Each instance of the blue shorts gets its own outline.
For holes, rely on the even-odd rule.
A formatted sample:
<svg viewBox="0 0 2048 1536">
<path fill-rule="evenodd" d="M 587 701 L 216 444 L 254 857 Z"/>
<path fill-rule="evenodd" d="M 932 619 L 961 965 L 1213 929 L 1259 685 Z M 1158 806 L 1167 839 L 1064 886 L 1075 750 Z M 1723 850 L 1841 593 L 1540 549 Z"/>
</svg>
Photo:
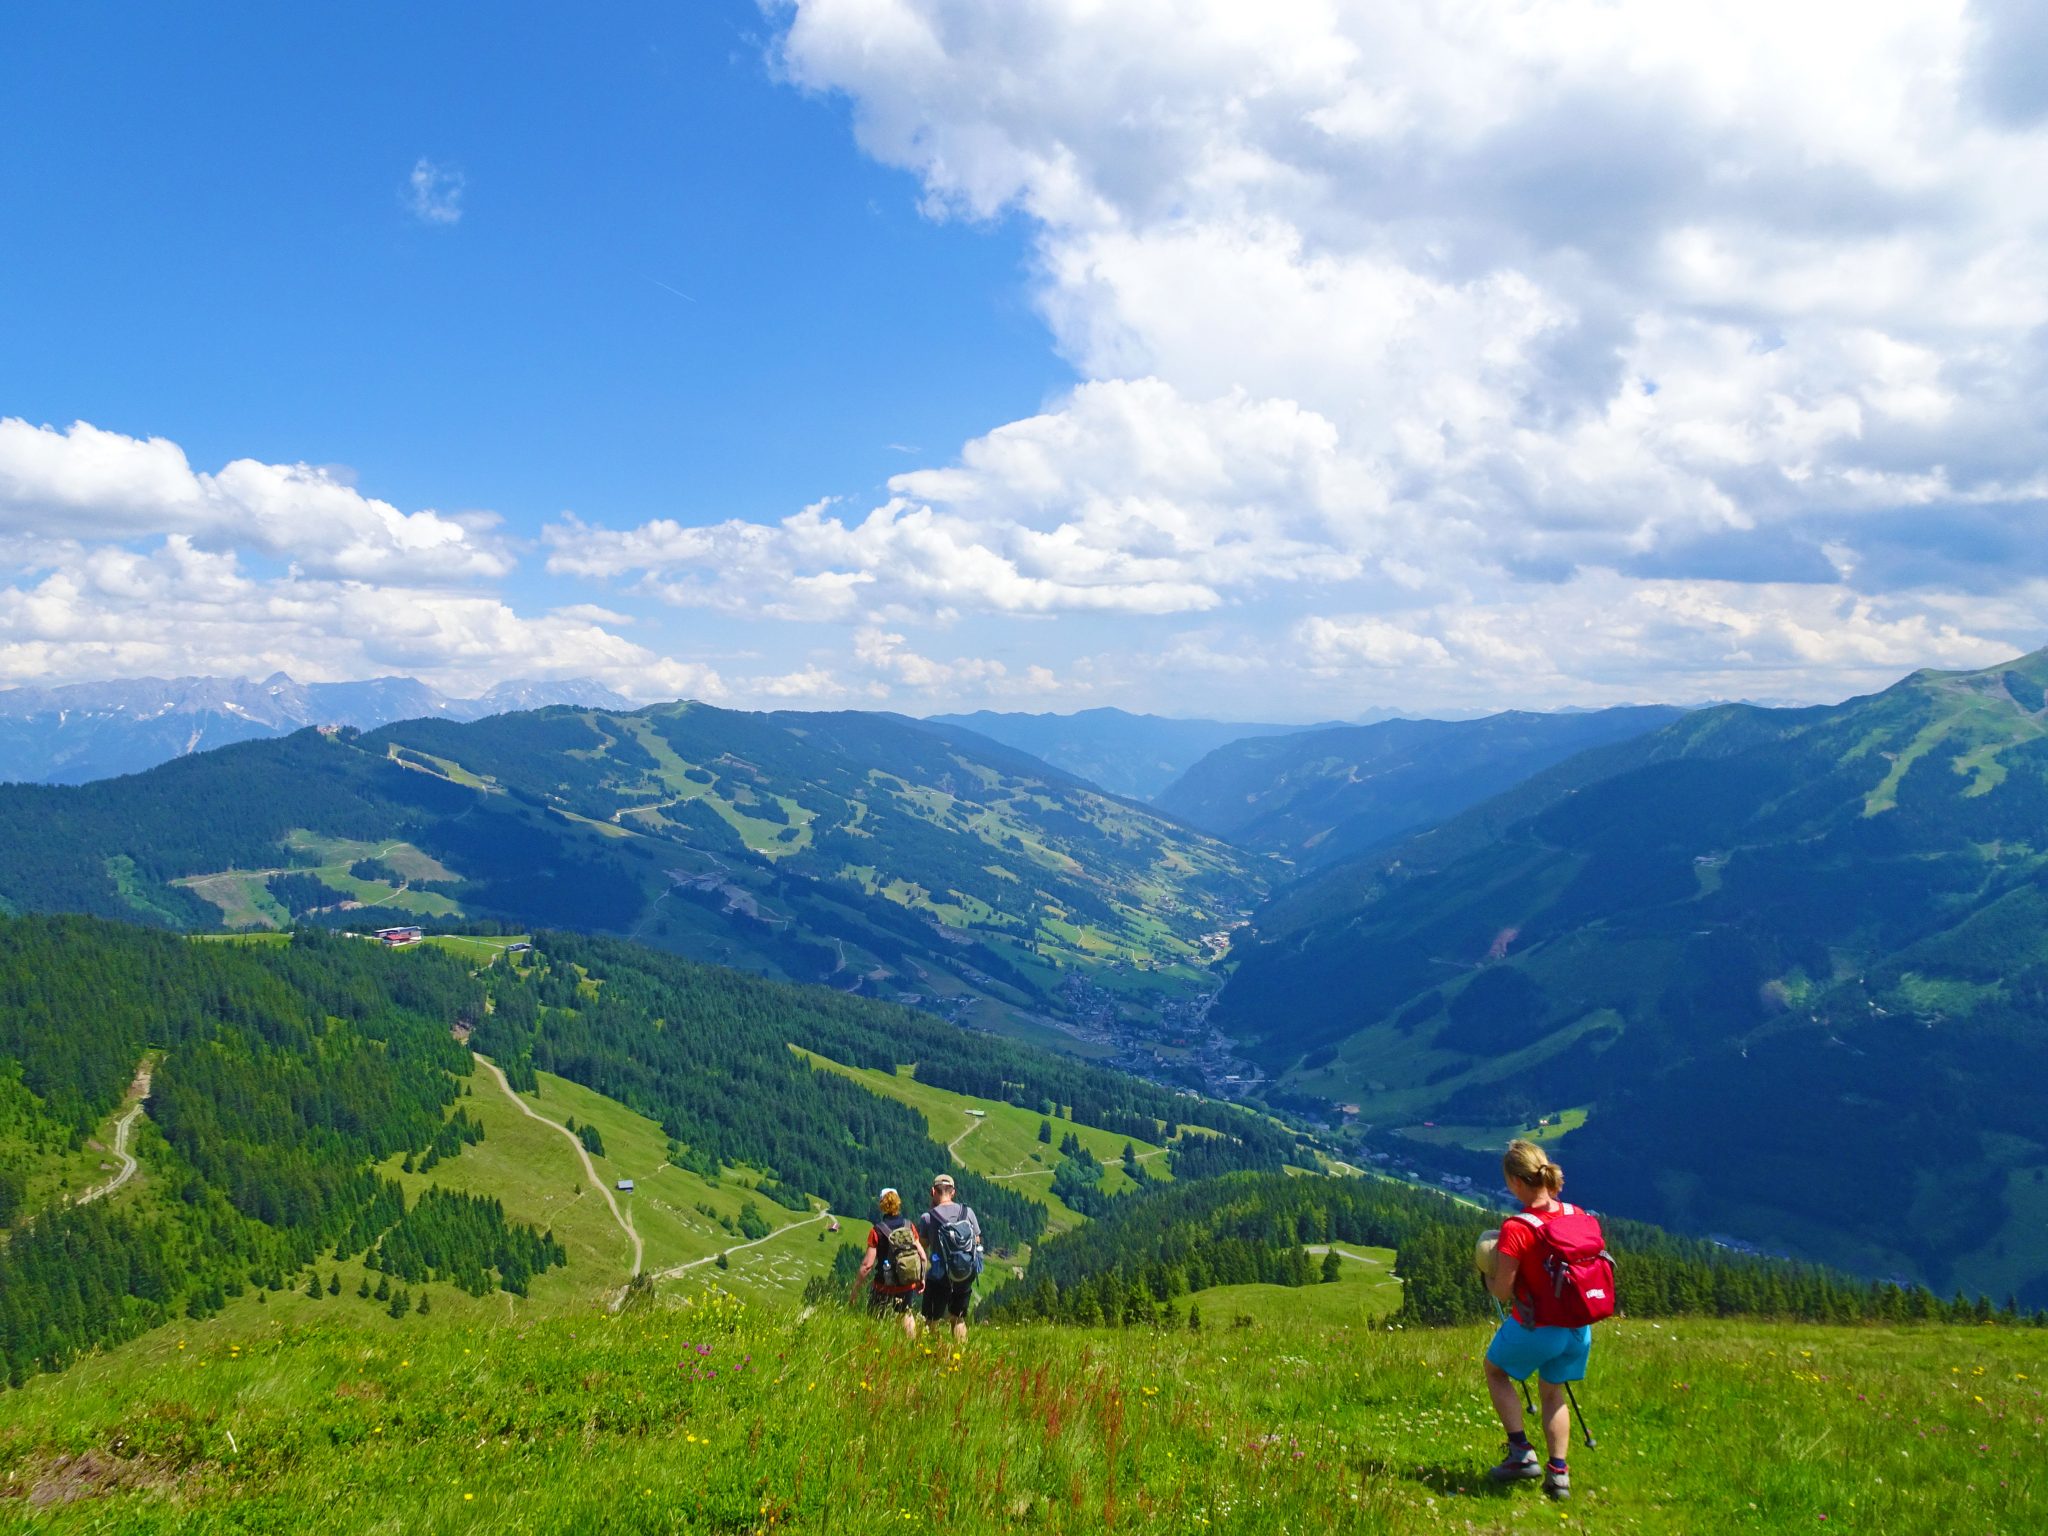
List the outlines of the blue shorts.
<svg viewBox="0 0 2048 1536">
<path fill-rule="evenodd" d="M 1529 1327 L 1511 1317 L 1502 1322 L 1486 1352 L 1486 1360 L 1517 1381 L 1525 1380 L 1533 1373 L 1538 1373 L 1542 1381 L 1554 1384 L 1584 1381 L 1589 1357 L 1592 1327 Z"/>
</svg>

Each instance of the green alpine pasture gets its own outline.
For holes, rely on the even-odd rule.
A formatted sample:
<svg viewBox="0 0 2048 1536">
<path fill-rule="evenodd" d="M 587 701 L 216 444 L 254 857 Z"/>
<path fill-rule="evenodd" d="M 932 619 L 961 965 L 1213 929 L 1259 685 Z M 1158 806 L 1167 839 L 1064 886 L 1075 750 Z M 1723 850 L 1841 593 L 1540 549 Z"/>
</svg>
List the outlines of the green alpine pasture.
<svg viewBox="0 0 2048 1536">
<path fill-rule="evenodd" d="M 1005 1183 L 1052 1211 L 1054 1231 L 1083 1219 L 1050 1189 L 1061 1157 L 1058 1143 L 1070 1134 L 1103 1164 L 1102 1192 L 1113 1196 L 1135 1187 L 1121 1162 L 1124 1145 L 1130 1144 L 1149 1178 L 1165 1181 L 1172 1177 L 1164 1146 L 1062 1118 L 1051 1119 L 1009 1103 L 952 1092 L 917 1081 L 914 1067 L 902 1066 L 891 1073 L 845 1066 L 817 1053 L 791 1048 L 816 1067 L 838 1073 L 879 1095 L 904 1104 L 924 1115 L 933 1140 L 946 1143 L 958 1165 Z M 1039 1140 L 1041 1126 L 1051 1125 L 1052 1142 Z M 906 1188 L 912 1188 L 923 1175 L 914 1171 Z"/>
<path fill-rule="evenodd" d="M 1604 1325 L 1581 1398 L 1600 1446 L 1572 1448 L 1573 1501 L 1552 1506 L 1535 1487 L 1494 1488 L 1483 1478 L 1500 1438 L 1478 1379 L 1483 1328 L 1404 1330 L 1378 1321 L 1328 1321 L 1309 1306 L 1328 1285 L 1241 1327 L 1203 1316 L 1199 1332 L 983 1326 L 958 1353 L 831 1308 L 747 1304 L 717 1294 L 612 1313 L 462 1319 L 450 1310 L 395 1320 L 353 1298 L 284 1297 L 157 1333 L 8 1396 L 0 1424 L 0 1529 L 54 1533 L 872 1531 L 876 1529 L 1075 1532 L 1729 1532 L 2008 1533 L 2036 1529 L 2043 1486 L 2048 1333 L 1998 1328 L 1851 1329 L 1713 1322 Z"/>
</svg>

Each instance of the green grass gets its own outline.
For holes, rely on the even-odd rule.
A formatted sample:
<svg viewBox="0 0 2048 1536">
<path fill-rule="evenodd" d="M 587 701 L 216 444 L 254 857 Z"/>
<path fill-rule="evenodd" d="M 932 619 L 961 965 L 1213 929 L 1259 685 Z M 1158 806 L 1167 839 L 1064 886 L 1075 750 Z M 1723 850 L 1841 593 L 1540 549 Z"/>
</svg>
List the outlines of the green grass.
<svg viewBox="0 0 2048 1536">
<path fill-rule="evenodd" d="M 188 889 L 221 910 L 223 925 L 231 929 L 262 928 L 284 928 L 290 923 L 289 913 L 270 894 L 267 887 L 268 873 L 229 871 L 181 878 L 169 883 Z"/>
<path fill-rule="evenodd" d="M 515 943 L 530 942 L 530 935 L 483 936 L 479 935 L 439 934 L 425 936 L 423 943 L 478 962 L 484 965 L 492 964 Z"/>
<path fill-rule="evenodd" d="M 1305 1322 L 1331 1327 L 1383 1324 L 1400 1306 L 1401 1283 L 1393 1277 L 1394 1252 L 1388 1249 L 1338 1244 L 1342 1267 L 1338 1281 L 1299 1287 L 1259 1284 L 1220 1286 L 1191 1294 L 1189 1302 L 1199 1308 L 1205 1327 L 1211 1330 L 1279 1327 L 1290 1329 Z"/>
<path fill-rule="evenodd" d="M 898 1100 L 923 1115 L 934 1139 L 951 1145 L 962 1166 L 1006 1183 L 1052 1212 L 1055 1230 L 1076 1224 L 1082 1219 L 1049 1190 L 1059 1160 L 1058 1144 L 1070 1132 L 1105 1165 L 1103 1189 L 1114 1194 L 1132 1186 L 1119 1160 L 1128 1139 L 1152 1178 L 1166 1180 L 1172 1177 L 1162 1146 L 1065 1119 L 1052 1119 L 1054 1142 L 1048 1145 L 1037 1140 L 1044 1115 L 999 1101 L 955 1093 L 916 1081 L 913 1068 L 900 1068 L 893 1073 L 849 1067 L 807 1050 L 791 1048 L 816 1067 L 844 1075 L 882 1096 Z"/>
<path fill-rule="evenodd" d="M 519 1110 L 488 1071 L 480 1069 L 469 1080 L 472 1093 L 458 1102 L 485 1126 L 485 1139 L 425 1173 L 403 1173 L 396 1158 L 379 1170 L 401 1182 L 412 1200 L 430 1183 L 500 1198 L 510 1218 L 552 1230 L 570 1252 L 570 1264 L 535 1282 L 533 1304 L 543 1311 L 611 1302 L 632 1274 L 633 1248 L 559 1127 L 571 1119 L 596 1128 L 605 1152 L 590 1159 L 600 1179 L 643 1242 L 642 1268 L 665 1287 L 692 1291 L 713 1283 L 751 1294 L 795 1295 L 810 1276 L 831 1263 L 830 1247 L 816 1241 L 825 1224 L 812 1212 L 794 1213 L 754 1193 L 759 1174 L 747 1168 L 724 1168 L 715 1184 L 668 1162 L 668 1139 L 659 1125 L 605 1097 L 553 1074 L 539 1073 L 540 1093 L 521 1099 L 546 1125 Z M 730 1270 L 718 1271 L 710 1260 L 749 1241 L 736 1228 L 742 1207 L 751 1202 L 777 1235 L 758 1247 L 733 1252 Z M 616 1191 L 620 1179 L 634 1180 L 634 1192 Z"/>
<path fill-rule="evenodd" d="M 347 1295 L 314 1303 L 290 1297 L 149 1337 L 7 1396 L 0 1438 L 0 1529 L 46 1532 L 559 1532 L 983 1530 L 1181 1532 L 1830 1531 L 1914 1534 L 2035 1529 L 2047 1487 L 2042 1436 L 2048 1334 L 1990 1329 L 1879 1330 L 1716 1323 L 1604 1326 L 1582 1402 L 1594 1415 L 1600 1449 L 1574 1448 L 1575 1502 L 1555 1509 L 1533 1488 L 1495 1489 L 1482 1478 L 1500 1437 L 1478 1381 L 1485 1329 L 1409 1330 L 1278 1313 L 1249 1327 L 1168 1332 L 978 1327 L 960 1358 L 831 1309 L 816 1315 L 715 1301 L 563 1317 L 388 1319 Z"/>
<path fill-rule="evenodd" d="M 158 900 L 150 886 L 139 875 L 134 859 L 127 854 L 116 854 L 105 859 L 105 868 L 120 899 L 139 913 L 174 926 L 181 925 L 183 916 Z"/>
<path fill-rule="evenodd" d="M 553 1310 L 585 1304 L 624 1285 L 631 1273 L 631 1244 L 612 1219 L 601 1197 L 592 1189 L 569 1142 L 557 1131 L 522 1114 L 504 1095 L 491 1075 L 480 1068 L 468 1079 L 471 1095 L 457 1102 L 484 1125 L 485 1138 L 424 1174 L 404 1174 L 395 1158 L 379 1169 L 405 1186 L 409 1202 L 430 1184 L 500 1199 L 508 1218 L 552 1231 L 568 1251 L 568 1264 L 535 1281 L 532 1301 L 537 1310 Z M 561 1080 L 544 1078 L 533 1107 L 558 1125 L 568 1111 L 552 1091 Z"/>
<path fill-rule="evenodd" d="M 494 781 L 481 777 L 450 760 L 412 748 L 393 743 L 388 746 L 388 757 L 402 767 L 426 773 L 469 788 L 490 791 L 495 789 Z"/>
<path fill-rule="evenodd" d="M 373 857 L 389 865 L 403 881 L 452 881 L 460 877 L 432 857 L 405 841 L 355 841 L 293 828 L 281 841 L 280 847 L 316 863 L 249 871 L 232 870 L 181 878 L 170 883 L 184 887 L 221 909 L 223 925 L 231 929 L 282 929 L 290 926 L 291 916 L 269 891 L 269 881 L 275 875 L 294 874 L 314 876 L 334 892 L 335 903 L 353 899 L 366 905 L 397 908 L 427 917 L 460 916 L 461 904 L 441 893 L 402 888 L 389 881 L 358 879 L 349 870 L 359 860 Z M 132 905 L 143 905 L 140 897 L 123 892 Z"/>
<path fill-rule="evenodd" d="M 24 1199 L 18 1222 L 110 1182 L 121 1168 L 113 1152 L 117 1123 L 129 1113 L 133 1102 L 125 1097 L 79 1146 L 72 1147 L 70 1128 L 51 1119 L 18 1077 L 0 1078 L 0 1155 L 25 1175 Z M 146 1168 L 142 1167 L 118 1190 L 101 1197 L 119 1206 L 129 1204 L 141 1195 L 147 1176 Z M 131 1133 L 129 1150 L 132 1156 L 147 1125 L 139 1120 Z"/>
<path fill-rule="evenodd" d="M 1547 1117 L 1548 1123 L 1535 1125 L 1490 1124 L 1486 1125 L 1457 1124 L 1411 1125 L 1400 1127 L 1400 1133 L 1409 1139 L 1434 1145 L 1459 1147 L 1484 1152 L 1500 1151 L 1511 1139 L 1521 1138 L 1547 1145 L 1556 1144 L 1586 1123 L 1589 1111 L 1586 1106 L 1565 1109 Z"/>
</svg>

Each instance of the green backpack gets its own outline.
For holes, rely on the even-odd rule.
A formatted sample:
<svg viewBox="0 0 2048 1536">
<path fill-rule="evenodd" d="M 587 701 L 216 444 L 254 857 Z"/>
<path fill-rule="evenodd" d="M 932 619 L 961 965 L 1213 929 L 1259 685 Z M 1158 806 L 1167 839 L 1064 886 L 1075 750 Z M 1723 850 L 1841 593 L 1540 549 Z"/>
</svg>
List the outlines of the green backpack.
<svg viewBox="0 0 2048 1536">
<path fill-rule="evenodd" d="M 924 1258 L 919 1249 L 914 1228 L 909 1221 L 900 1217 L 882 1219 L 876 1228 L 882 1235 L 878 1247 L 878 1266 L 877 1283 L 888 1288 L 905 1288 L 921 1284 L 925 1277 Z"/>
</svg>

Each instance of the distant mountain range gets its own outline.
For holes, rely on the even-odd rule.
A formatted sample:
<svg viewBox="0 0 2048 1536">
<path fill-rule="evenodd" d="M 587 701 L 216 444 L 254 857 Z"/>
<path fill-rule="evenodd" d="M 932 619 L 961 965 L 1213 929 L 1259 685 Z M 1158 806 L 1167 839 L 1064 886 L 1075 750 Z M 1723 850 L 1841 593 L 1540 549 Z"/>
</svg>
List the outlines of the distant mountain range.
<svg viewBox="0 0 2048 1536">
<path fill-rule="evenodd" d="M 1243 738 L 1285 735 L 1322 728 L 1317 726 L 1220 722 L 1206 719 L 1177 719 L 1110 708 L 1095 708 L 1067 714 L 984 712 L 931 716 L 936 723 L 960 726 L 1029 753 L 1115 794 L 1146 800 L 1152 799 L 1207 753 Z M 1387 718 L 1383 713 L 1370 712 L 1368 718 Z"/>
<path fill-rule="evenodd" d="M 1063 771 L 972 732 L 880 713 L 759 714 L 672 703 L 638 711 L 558 707 L 476 720 L 412 719 L 367 732 L 312 730 L 190 754 L 136 775 L 77 786 L 0 786 L 0 909 L 78 911 L 187 929 L 271 929 L 294 923 L 477 919 L 626 935 L 692 957 L 909 1001 L 1000 1028 L 1020 1011 L 1093 1028 L 1128 1010 L 1136 1023 L 1185 1038 L 1228 929 L 1264 896 L 1266 862 L 1094 788 Z"/>
<path fill-rule="evenodd" d="M 1475 1175 L 1505 1136 L 1545 1124 L 1565 1136 L 1561 1160 L 1613 1207 L 1695 1231 L 1723 1232 L 1875 1273 L 1900 1273 L 2048 1302 L 2048 795 L 2048 650 L 1980 672 L 1919 672 L 1884 692 L 1833 706 L 1781 710 L 1732 705 L 1691 712 L 1662 729 L 1577 755 L 1430 830 L 1308 878 L 1263 910 L 1212 1016 L 1294 1089 L 1357 1105 L 1359 1119 L 1450 1155 L 1468 1147 Z"/>
<path fill-rule="evenodd" d="M 352 682 L 301 684 L 280 671 L 261 681 L 218 677 L 148 678 L 0 690 L 0 781 L 73 784 L 140 771 L 187 753 L 246 740 L 283 734 L 310 725 L 344 725 L 367 729 L 399 720 L 422 718 L 465 720 L 556 704 L 630 709 L 629 701 L 590 679 L 508 681 L 473 699 L 451 698 L 410 677 L 388 677 Z"/>
<path fill-rule="evenodd" d="M 1653 731 L 1676 720 L 1684 711 L 1665 705 L 1554 713 L 1507 712 L 1471 720 L 1392 720 L 1232 741 L 1210 752 L 1156 798 L 1160 807 L 1198 828 L 1257 851 L 1279 854 L 1309 868 L 1332 864 L 1443 820 L 1583 750 Z"/>
</svg>

